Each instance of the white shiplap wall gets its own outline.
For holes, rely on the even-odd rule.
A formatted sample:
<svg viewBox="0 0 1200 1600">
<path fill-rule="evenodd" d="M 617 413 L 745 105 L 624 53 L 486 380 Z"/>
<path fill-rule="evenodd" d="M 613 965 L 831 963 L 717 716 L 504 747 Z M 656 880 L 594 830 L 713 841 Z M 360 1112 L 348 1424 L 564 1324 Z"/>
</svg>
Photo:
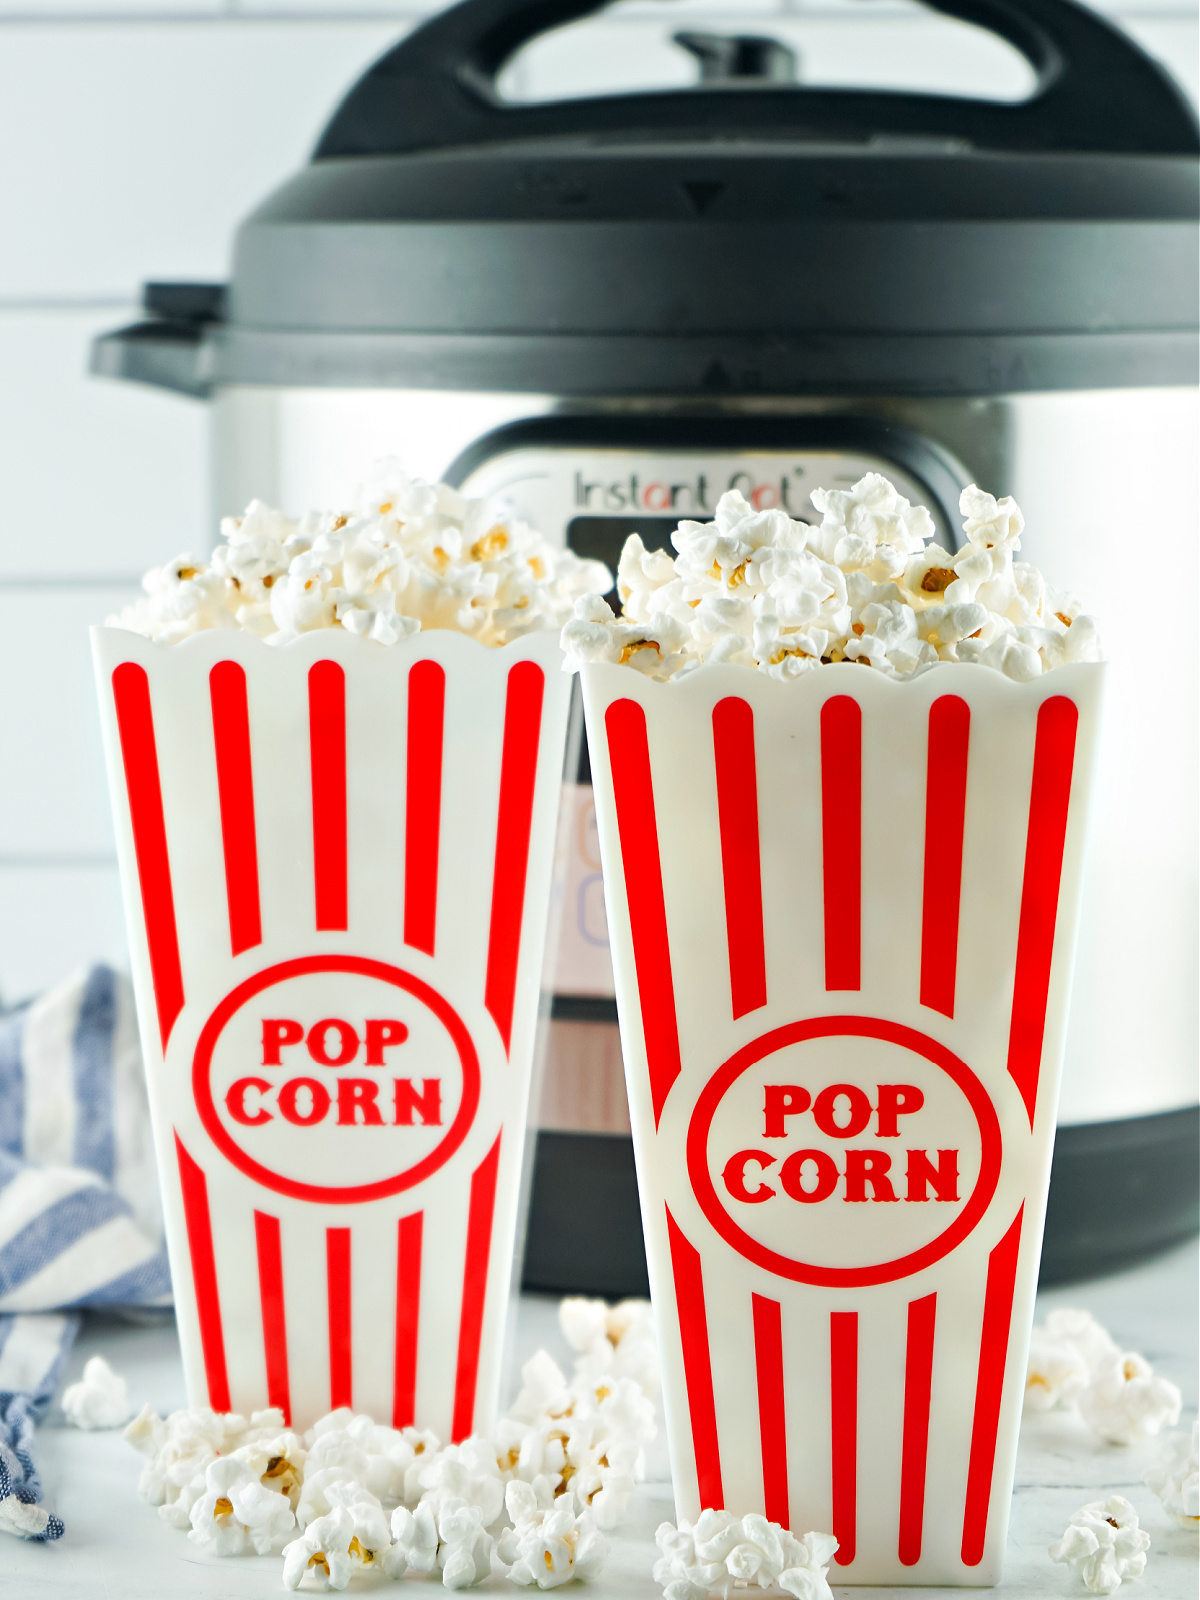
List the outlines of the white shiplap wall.
<svg viewBox="0 0 1200 1600">
<path fill-rule="evenodd" d="M 101 957 L 124 963 L 124 942 L 85 629 L 127 599 L 144 567 L 211 542 L 207 501 L 207 416 L 199 403 L 86 377 L 87 348 L 94 333 L 133 319 L 143 279 L 223 279 L 234 224 L 255 202 L 305 160 L 323 121 L 361 70 L 414 23 L 422 7 L 355 0 L 0 0 L 0 575 L 0 999 L 9 1002 L 52 983 L 78 963 Z M 535 47 L 509 73 L 509 91 L 530 98 L 690 79 L 686 63 L 665 38 L 678 27 L 779 31 L 800 48 L 807 78 L 1020 94 L 1023 69 L 1005 51 L 899 0 L 853 5 L 832 0 L 678 0 L 668 9 L 628 0 L 611 19 L 592 24 L 584 49 L 572 29 Z M 1113 0 L 1105 7 L 1196 94 L 1197 21 L 1194 0 Z"/>
</svg>

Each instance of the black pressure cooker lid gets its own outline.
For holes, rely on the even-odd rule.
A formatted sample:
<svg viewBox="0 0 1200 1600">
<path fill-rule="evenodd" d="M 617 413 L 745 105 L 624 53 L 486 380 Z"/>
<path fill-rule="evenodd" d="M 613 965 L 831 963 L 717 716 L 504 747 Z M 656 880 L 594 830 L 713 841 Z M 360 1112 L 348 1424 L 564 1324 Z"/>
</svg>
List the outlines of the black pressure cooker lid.
<svg viewBox="0 0 1200 1600">
<path fill-rule="evenodd" d="M 372 67 L 336 111 L 309 166 L 272 195 L 239 228 L 227 301 L 196 326 L 192 392 L 229 382 L 537 391 L 561 396 L 898 393 L 947 395 L 1196 382 L 1198 131 L 1192 111 L 1167 74 L 1125 36 L 1071 0 L 927 0 L 936 10 L 984 26 L 1021 50 L 1038 75 L 1034 96 L 1019 105 L 931 95 L 812 88 L 780 82 L 781 48 L 756 39 L 759 78 L 704 81 L 694 89 L 518 106 L 497 97 L 496 74 L 535 35 L 599 9 L 601 0 L 468 0 L 419 28 Z M 711 66 L 721 41 L 683 40 Z"/>
</svg>

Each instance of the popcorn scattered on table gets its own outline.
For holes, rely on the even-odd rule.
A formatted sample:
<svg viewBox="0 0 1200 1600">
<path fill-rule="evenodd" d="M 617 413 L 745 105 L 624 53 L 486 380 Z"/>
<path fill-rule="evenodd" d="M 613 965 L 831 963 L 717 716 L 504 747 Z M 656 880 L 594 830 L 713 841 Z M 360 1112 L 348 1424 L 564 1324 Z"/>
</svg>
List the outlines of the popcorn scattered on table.
<svg viewBox="0 0 1200 1600">
<path fill-rule="evenodd" d="M 300 1537 L 284 1547 L 283 1583 L 287 1588 L 296 1590 L 306 1577 L 311 1577 L 318 1591 L 345 1590 L 357 1564 L 350 1550 L 355 1541 L 354 1518 L 346 1508 L 339 1508 L 311 1522 Z"/>
<path fill-rule="evenodd" d="M 411 1427 L 397 1430 L 343 1408 L 321 1419 L 302 1436 L 289 1429 L 277 1408 L 245 1417 L 192 1408 L 162 1419 L 146 1406 L 123 1435 L 146 1457 L 139 1492 L 208 1555 L 283 1553 L 286 1586 L 343 1590 L 356 1569 L 369 1567 L 388 1578 L 437 1573 L 446 1588 L 473 1587 L 495 1570 L 522 1586 L 550 1587 L 599 1573 L 609 1548 L 602 1531 L 620 1523 L 635 1484 L 645 1474 L 644 1447 L 657 1433 L 653 1400 L 659 1382 L 649 1303 L 571 1300 L 560 1307 L 560 1323 L 578 1359 L 570 1380 L 544 1350 L 524 1365 L 519 1396 L 491 1439 L 478 1434 L 443 1448 L 435 1435 Z"/>
<path fill-rule="evenodd" d="M 539 1507 L 537 1494 L 529 1484 L 513 1479 L 506 1488 L 506 1507 L 513 1526 L 500 1536 L 499 1557 L 508 1567 L 508 1577 L 514 1584 L 550 1589 L 575 1579 L 590 1579 L 599 1575 L 608 1552 L 608 1544 L 597 1528 L 596 1518 L 589 1509 L 576 1514 L 564 1495 L 547 1510 Z"/>
<path fill-rule="evenodd" d="M 205 1492 L 190 1505 L 190 1540 L 207 1553 L 220 1556 L 253 1553 L 261 1555 L 281 1552 L 288 1537 L 297 1521 L 286 1496 L 267 1487 L 253 1467 L 236 1455 L 214 1459 L 205 1471 Z"/>
<path fill-rule="evenodd" d="M 1163 1426 L 1178 1421 L 1182 1398 L 1178 1387 L 1168 1380 L 1155 1376 L 1151 1365 L 1136 1352 L 1122 1352 L 1105 1330 L 1085 1311 L 1063 1308 L 1050 1312 L 1045 1324 L 1033 1329 L 1025 1391 L 1025 1409 L 1045 1412 L 1059 1405 L 1075 1405 L 1086 1424 L 1105 1442 L 1124 1446 L 1157 1434 Z"/>
<path fill-rule="evenodd" d="M 1071 1308 L 1061 1308 L 1049 1312 L 1045 1324 L 1033 1327 L 1028 1362 L 1024 1404 L 1028 1411 L 1046 1411 L 1075 1401 L 1088 1385 L 1094 1372 L 1106 1358 L 1117 1353 L 1117 1346 L 1105 1330 L 1088 1312 Z"/>
<path fill-rule="evenodd" d="M 391 1528 L 394 1544 L 385 1561 L 391 1574 L 398 1577 L 408 1568 L 416 1572 L 431 1572 L 436 1570 L 440 1539 L 435 1515 L 431 1505 L 421 1502 L 414 1512 L 403 1506 L 396 1508 L 391 1517 Z"/>
<path fill-rule="evenodd" d="M 121 1426 L 129 1420 L 131 1410 L 126 1380 L 114 1372 L 101 1355 L 90 1357 L 85 1366 L 81 1380 L 68 1386 L 62 1396 L 61 1405 L 68 1422 L 73 1426 L 85 1430 L 108 1429 Z"/>
<path fill-rule="evenodd" d="M 1182 1401 L 1180 1389 L 1168 1380 L 1155 1376 L 1151 1364 L 1135 1352 L 1119 1352 L 1102 1363 L 1078 1401 L 1080 1413 L 1086 1423 L 1105 1442 L 1118 1445 L 1130 1445 L 1140 1439 L 1157 1435 L 1165 1424 L 1172 1425 L 1179 1420 Z"/>
<path fill-rule="evenodd" d="M 147 1404 L 124 1431 L 123 1438 L 147 1458 L 139 1480 L 139 1494 L 160 1509 L 160 1516 L 177 1526 L 190 1527 L 190 1507 L 205 1490 L 205 1474 L 211 1461 L 240 1449 L 286 1433 L 283 1413 L 276 1408 L 254 1413 L 249 1420 L 237 1414 L 220 1415 L 204 1408 L 181 1409 L 164 1420 Z M 265 1486 L 269 1488 L 270 1467 L 261 1474 Z"/>
<path fill-rule="evenodd" d="M 1069 1565 L 1091 1593 L 1109 1594 L 1121 1585 L 1123 1579 L 1142 1576 L 1146 1565 L 1146 1554 L 1151 1542 L 1148 1534 L 1139 1528 L 1137 1513 L 1127 1499 L 1115 1494 L 1106 1501 L 1091 1502 L 1074 1513 L 1062 1539 L 1050 1547 L 1048 1553 L 1053 1561 Z"/>
<path fill-rule="evenodd" d="M 671 540 L 677 555 L 646 550 L 638 533 L 627 539 L 617 571 L 622 614 L 615 618 L 599 592 L 581 596 L 561 635 L 569 671 L 591 661 L 630 665 L 653 679 L 667 680 L 709 661 L 743 664 L 785 681 L 824 664 L 856 660 L 897 678 L 910 678 L 939 661 L 980 662 L 1022 682 L 1063 664 L 1101 659 L 1095 624 L 1071 597 L 1050 591 L 1036 567 L 1015 560 L 1024 519 L 1010 496 L 999 500 L 971 485 L 960 498 L 966 544 L 954 555 L 933 543 L 934 524 L 926 508 L 912 505 L 880 474 L 869 473 L 849 490 L 815 490 L 811 501 L 824 516 L 819 529 L 791 519 L 781 510 L 756 511 L 737 490 L 721 496 L 712 524 L 682 520 Z"/>
<path fill-rule="evenodd" d="M 254 500 L 243 516 L 221 521 L 222 540 L 207 563 L 187 554 L 145 575 L 145 596 L 109 620 L 109 625 L 129 629 L 164 643 L 175 643 L 203 629 L 238 628 L 280 645 L 311 629 L 337 627 L 388 646 L 424 628 L 460 630 L 496 647 L 532 631 L 561 628 L 579 596 L 611 586 L 607 567 L 553 546 L 524 523 L 484 501 L 467 499 L 447 486 L 408 478 L 395 462 L 384 461 L 344 513 L 313 513 L 297 520 Z"/>
<path fill-rule="evenodd" d="M 1180 1525 L 1194 1529 L 1200 1528 L 1200 1420 L 1193 1423 L 1190 1437 L 1183 1433 L 1168 1435 L 1163 1441 L 1160 1457 L 1144 1474 L 1144 1481 L 1160 1499 L 1171 1518 Z"/>
<path fill-rule="evenodd" d="M 832 1535 L 812 1531 L 800 1538 L 760 1515 L 751 1514 L 739 1519 L 727 1511 L 703 1510 L 695 1525 L 663 1522 L 656 1531 L 656 1542 L 661 1554 L 653 1570 L 654 1580 L 664 1586 L 664 1600 L 706 1600 L 714 1594 L 727 1598 L 733 1585 L 754 1583 L 763 1588 L 778 1587 L 801 1600 L 833 1600 L 827 1579 L 828 1565 L 839 1543 Z"/>
<path fill-rule="evenodd" d="M 602 1300 L 568 1297 L 561 1302 L 559 1316 L 560 1327 L 567 1341 L 578 1356 L 575 1369 L 577 1378 L 598 1383 L 608 1377 L 633 1379 L 651 1400 L 657 1395 L 660 1383 L 657 1344 L 650 1301 L 629 1298 L 612 1307 Z"/>
</svg>

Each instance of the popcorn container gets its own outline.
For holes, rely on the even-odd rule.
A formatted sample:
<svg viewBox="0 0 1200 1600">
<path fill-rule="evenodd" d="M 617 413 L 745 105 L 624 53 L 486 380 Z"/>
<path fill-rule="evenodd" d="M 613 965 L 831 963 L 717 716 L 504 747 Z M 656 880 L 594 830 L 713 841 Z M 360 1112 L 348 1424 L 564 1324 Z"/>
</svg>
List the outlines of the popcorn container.
<svg viewBox="0 0 1200 1600">
<path fill-rule="evenodd" d="M 189 1401 L 223 1411 L 280 1406 L 296 1428 L 341 1405 L 457 1440 L 493 1420 L 509 1294 L 569 689 L 555 636 L 539 632 L 497 650 L 450 631 L 424 632 L 387 649 L 334 630 L 316 630 L 279 649 L 235 631 L 209 631 L 167 648 L 120 629 L 96 629 L 93 636 L 125 904 Z"/>
<path fill-rule="evenodd" d="M 742 667 L 709 665 L 664 684 L 617 665 L 585 666 L 582 676 L 621 1027 L 678 1514 L 693 1521 L 703 1507 L 762 1513 L 796 1532 L 830 1529 L 839 1541 L 835 1582 L 866 1584 L 989 1585 L 1000 1579 L 1048 1181 L 1103 667 L 1072 665 L 1019 685 L 984 667 L 941 665 L 903 684 L 845 663 L 782 684 Z"/>
</svg>

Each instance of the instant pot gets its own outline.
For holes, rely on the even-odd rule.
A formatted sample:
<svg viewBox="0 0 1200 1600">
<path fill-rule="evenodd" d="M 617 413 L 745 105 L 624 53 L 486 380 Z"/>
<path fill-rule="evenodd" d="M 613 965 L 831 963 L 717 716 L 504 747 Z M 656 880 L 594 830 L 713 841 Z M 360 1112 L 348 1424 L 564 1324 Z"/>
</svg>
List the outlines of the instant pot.
<svg viewBox="0 0 1200 1600">
<path fill-rule="evenodd" d="M 1197 1092 L 1197 124 L 1178 88 L 1134 43 L 1071 0 L 935 0 L 934 9 L 992 30 L 1026 55 L 1038 83 L 1024 103 L 808 87 L 788 81 L 795 57 L 774 40 L 679 36 L 703 67 L 694 89 L 520 105 L 499 98 L 496 74 L 530 38 L 599 9 L 596 0 L 468 0 L 413 32 L 356 83 L 322 135 L 311 163 L 268 198 L 238 229 L 229 285 L 149 285 L 146 320 L 97 341 L 92 369 L 206 399 L 212 405 L 215 511 L 236 512 L 254 495 L 295 509 L 335 502 L 373 457 L 401 447 L 410 466 L 476 493 L 501 493 L 548 535 L 613 562 L 628 531 L 662 545 L 680 516 L 708 518 L 725 488 L 808 519 L 811 491 L 879 470 L 931 508 L 943 541 L 955 542 L 958 492 L 969 481 L 1017 497 L 1028 519 L 1023 553 L 1100 617 L 1112 673 L 1042 1275 L 1053 1281 L 1113 1268 L 1195 1230 L 1200 1156 Z M 526 1272 L 530 1286 L 621 1294 L 646 1286 L 586 761 L 564 787 L 559 876 L 563 907 Z"/>
</svg>

